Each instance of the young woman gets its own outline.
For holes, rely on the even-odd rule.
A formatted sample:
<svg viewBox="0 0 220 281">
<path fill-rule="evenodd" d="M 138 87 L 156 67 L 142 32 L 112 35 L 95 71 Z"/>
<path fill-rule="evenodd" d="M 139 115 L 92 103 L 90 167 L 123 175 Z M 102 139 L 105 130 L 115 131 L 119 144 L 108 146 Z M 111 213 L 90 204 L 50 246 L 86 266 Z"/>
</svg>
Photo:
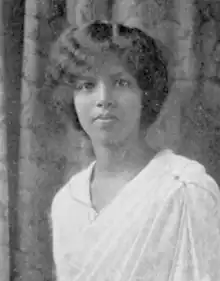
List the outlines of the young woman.
<svg viewBox="0 0 220 281">
<path fill-rule="evenodd" d="M 54 106 L 58 107 L 58 112 L 67 112 L 75 128 L 83 132 L 84 136 L 91 141 L 95 157 L 95 161 L 82 171 L 69 179 L 67 183 L 60 189 L 53 199 L 51 213 L 53 241 L 53 251 L 57 281 L 134 281 L 138 280 L 155 281 L 220 281 L 220 197 L 217 184 L 206 172 L 205 168 L 198 163 L 167 150 L 156 153 L 146 144 L 145 137 L 149 126 L 155 121 L 168 94 L 168 82 L 167 67 L 160 50 L 153 39 L 137 28 L 131 28 L 118 24 L 96 21 L 78 29 L 69 26 L 61 35 L 54 46 L 47 78 L 50 83 L 67 83 L 71 89 L 71 95 L 67 97 L 59 97 L 59 104 L 54 98 Z"/>
</svg>

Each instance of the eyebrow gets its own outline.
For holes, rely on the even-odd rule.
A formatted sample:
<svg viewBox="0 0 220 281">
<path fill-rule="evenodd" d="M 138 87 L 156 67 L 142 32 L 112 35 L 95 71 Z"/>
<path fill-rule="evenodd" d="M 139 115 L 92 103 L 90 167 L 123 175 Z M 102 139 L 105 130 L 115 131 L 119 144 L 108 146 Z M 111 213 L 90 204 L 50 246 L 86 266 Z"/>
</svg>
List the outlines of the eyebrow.
<svg viewBox="0 0 220 281">
<path fill-rule="evenodd" d="M 92 80 L 97 79 L 98 76 L 92 73 L 90 74 L 92 75 L 88 74 L 81 74 L 76 77 L 76 80 Z M 115 79 L 119 77 L 124 77 L 128 79 L 132 79 L 129 75 L 122 71 L 118 71 L 117 73 L 113 73 L 111 74 L 110 72 L 109 76 L 113 79 Z"/>
<path fill-rule="evenodd" d="M 121 71 L 114 73 L 110 73 L 110 75 L 111 77 L 124 76 L 124 73 Z"/>
<path fill-rule="evenodd" d="M 131 79 L 129 75 L 121 71 L 119 71 L 119 72 L 111 74 L 109 75 L 114 79 L 118 77 L 124 76 L 126 78 Z"/>
</svg>

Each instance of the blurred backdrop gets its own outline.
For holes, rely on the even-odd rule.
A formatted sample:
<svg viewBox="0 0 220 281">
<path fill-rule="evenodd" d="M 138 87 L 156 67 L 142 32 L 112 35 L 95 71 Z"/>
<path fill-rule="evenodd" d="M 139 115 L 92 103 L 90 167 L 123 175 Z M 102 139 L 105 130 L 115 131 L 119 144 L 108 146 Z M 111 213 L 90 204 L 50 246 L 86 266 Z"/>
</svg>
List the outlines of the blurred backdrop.
<svg viewBox="0 0 220 281">
<path fill-rule="evenodd" d="M 80 136 L 66 120 L 61 120 L 43 108 L 37 100 L 43 84 L 45 68 L 51 44 L 59 34 L 67 22 L 78 25 L 93 19 L 109 19 L 140 27 L 154 37 L 163 48 L 164 54 L 169 60 L 170 94 L 158 120 L 150 129 L 146 139 L 156 150 L 169 147 L 182 154 L 201 162 L 220 185 L 220 104 L 220 1 L 191 0 L 59 0 L 1 0 L 0 5 L 0 120 L 0 182 L 0 281 L 53 281 L 53 266 L 51 250 L 51 239 L 49 218 L 50 206 L 54 195 L 70 175 L 74 174 L 88 164 L 91 159 Z M 68 91 L 63 87 L 59 86 L 53 91 Z"/>
</svg>

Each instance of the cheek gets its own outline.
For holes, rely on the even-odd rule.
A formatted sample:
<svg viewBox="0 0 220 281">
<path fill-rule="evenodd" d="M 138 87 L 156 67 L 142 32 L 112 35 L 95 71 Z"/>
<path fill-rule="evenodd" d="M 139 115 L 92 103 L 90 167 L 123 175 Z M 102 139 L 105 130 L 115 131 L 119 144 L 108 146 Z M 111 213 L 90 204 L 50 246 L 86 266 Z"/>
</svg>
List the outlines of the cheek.
<svg viewBox="0 0 220 281">
<path fill-rule="evenodd" d="M 123 112 L 126 117 L 126 119 L 133 120 L 135 120 L 134 121 L 140 117 L 141 113 L 141 99 L 139 94 L 136 94 L 132 93 L 132 94 L 124 96 L 122 100 L 121 98 L 121 107 L 123 107 Z"/>
<path fill-rule="evenodd" d="M 87 100 L 83 99 L 80 97 L 75 97 L 74 100 L 75 107 L 78 118 L 80 122 L 83 127 L 87 127 L 86 126 L 89 121 L 89 118 L 90 114 L 91 106 Z"/>
</svg>

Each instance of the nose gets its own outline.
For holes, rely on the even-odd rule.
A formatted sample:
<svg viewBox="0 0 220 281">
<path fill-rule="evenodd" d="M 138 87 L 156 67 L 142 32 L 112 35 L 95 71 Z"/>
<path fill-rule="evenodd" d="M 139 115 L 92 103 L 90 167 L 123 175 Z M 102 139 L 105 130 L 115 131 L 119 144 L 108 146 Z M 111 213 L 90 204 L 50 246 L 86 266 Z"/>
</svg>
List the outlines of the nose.
<svg viewBox="0 0 220 281">
<path fill-rule="evenodd" d="M 98 107 L 108 108 L 113 106 L 115 105 L 115 101 L 112 87 L 111 87 L 110 83 L 102 81 L 101 83 L 100 81 L 98 88 L 97 87 L 96 105 Z"/>
</svg>

